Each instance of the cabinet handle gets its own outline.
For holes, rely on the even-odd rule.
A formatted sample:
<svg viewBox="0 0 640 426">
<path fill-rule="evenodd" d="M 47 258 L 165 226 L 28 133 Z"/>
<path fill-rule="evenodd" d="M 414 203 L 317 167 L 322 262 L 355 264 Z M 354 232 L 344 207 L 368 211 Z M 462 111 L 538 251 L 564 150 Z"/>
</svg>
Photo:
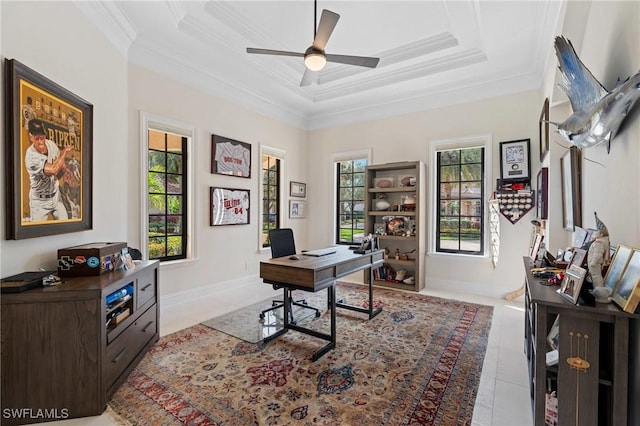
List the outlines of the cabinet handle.
<svg viewBox="0 0 640 426">
<path fill-rule="evenodd" d="M 141 330 L 143 333 L 147 331 L 147 329 L 155 322 L 151 321 Z"/>
<path fill-rule="evenodd" d="M 152 283 L 150 283 L 148 284 L 141 289 L 141 291 L 145 291 L 150 287 L 152 286 Z"/>
<path fill-rule="evenodd" d="M 125 347 L 113 360 L 112 362 L 114 363 L 118 363 L 123 356 L 124 356 L 128 349 L 128 347 Z"/>
</svg>

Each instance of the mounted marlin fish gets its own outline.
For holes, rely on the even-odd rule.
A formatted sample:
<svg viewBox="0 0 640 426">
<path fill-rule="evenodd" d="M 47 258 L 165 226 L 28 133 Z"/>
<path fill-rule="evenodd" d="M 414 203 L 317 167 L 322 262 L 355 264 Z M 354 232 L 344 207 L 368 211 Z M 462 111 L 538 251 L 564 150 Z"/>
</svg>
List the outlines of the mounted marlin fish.
<svg viewBox="0 0 640 426">
<path fill-rule="evenodd" d="M 551 123 L 557 126 L 558 133 L 570 143 L 582 149 L 595 146 L 604 142 L 608 143 L 607 151 L 609 152 L 611 140 L 615 137 L 622 122 L 640 96 L 640 72 L 622 82 L 618 80 L 616 87 L 609 93 L 583 64 L 578 57 L 570 41 L 559 35 L 555 40 L 555 48 L 563 81 L 558 85 L 568 96 L 574 113 L 561 123 Z"/>
</svg>

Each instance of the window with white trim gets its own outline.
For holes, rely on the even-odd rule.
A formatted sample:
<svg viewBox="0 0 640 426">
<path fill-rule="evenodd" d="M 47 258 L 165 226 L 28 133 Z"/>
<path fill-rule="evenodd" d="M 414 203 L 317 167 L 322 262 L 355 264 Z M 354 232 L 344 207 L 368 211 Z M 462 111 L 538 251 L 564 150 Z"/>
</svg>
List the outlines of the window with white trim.
<svg viewBox="0 0 640 426">
<path fill-rule="evenodd" d="M 260 205 L 259 249 L 270 248 L 270 242 L 268 236 L 269 230 L 281 228 L 284 223 L 284 219 L 283 212 L 287 210 L 283 206 L 285 181 L 284 176 L 286 152 L 265 146 L 260 146 L 261 172 L 260 178 L 261 184 L 260 193 L 261 207 Z"/>
<path fill-rule="evenodd" d="M 335 244 L 352 244 L 361 242 L 365 231 L 365 198 L 366 193 L 365 170 L 371 159 L 371 151 L 359 151 L 334 155 L 335 191 Z"/>
<path fill-rule="evenodd" d="M 193 226 L 194 220 L 193 198 L 194 178 L 192 160 L 194 153 L 194 140 L 195 128 L 189 125 L 141 112 L 141 162 L 142 197 L 141 216 L 141 236 L 143 256 L 150 259 L 157 259 L 163 262 L 192 259 L 194 255 Z"/>
<path fill-rule="evenodd" d="M 436 253 L 481 256 L 486 256 L 487 220 L 486 193 L 486 170 L 490 167 L 491 139 L 488 135 L 448 141 L 432 142 L 432 206 L 433 218 L 431 224 L 434 237 L 430 243 L 431 251 Z"/>
</svg>

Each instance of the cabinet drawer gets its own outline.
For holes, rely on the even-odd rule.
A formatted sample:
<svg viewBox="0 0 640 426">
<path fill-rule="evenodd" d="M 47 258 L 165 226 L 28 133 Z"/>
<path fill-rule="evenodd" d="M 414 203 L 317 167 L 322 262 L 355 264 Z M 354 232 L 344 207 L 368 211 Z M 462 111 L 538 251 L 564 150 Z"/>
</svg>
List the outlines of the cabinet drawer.
<svg viewBox="0 0 640 426">
<path fill-rule="evenodd" d="M 156 297 L 156 269 L 149 271 L 145 272 L 137 278 L 136 293 L 136 309 L 140 309 L 142 307 L 150 300 Z"/>
<path fill-rule="evenodd" d="M 156 319 L 156 306 L 155 304 L 137 319 L 115 340 L 106 348 L 106 356 L 104 368 L 105 380 L 108 388 L 115 381 L 142 349 L 157 332 L 158 325 Z"/>
</svg>

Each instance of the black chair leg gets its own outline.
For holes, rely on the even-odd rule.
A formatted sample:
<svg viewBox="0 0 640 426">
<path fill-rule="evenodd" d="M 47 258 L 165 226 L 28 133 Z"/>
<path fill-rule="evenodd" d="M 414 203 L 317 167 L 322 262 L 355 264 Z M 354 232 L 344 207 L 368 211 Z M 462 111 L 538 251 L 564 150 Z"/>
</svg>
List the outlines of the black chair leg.
<svg viewBox="0 0 640 426">
<path fill-rule="evenodd" d="M 295 318 L 293 312 L 293 307 L 294 305 L 315 311 L 315 317 L 320 317 L 321 313 L 320 310 L 307 304 L 305 299 L 294 301 L 291 296 L 291 290 L 284 289 L 284 291 L 289 291 L 289 294 L 287 298 L 291 304 L 289 311 L 289 324 L 296 324 Z M 264 320 L 266 313 L 273 310 L 278 309 L 283 307 L 284 303 L 283 301 L 276 301 L 274 300 L 271 307 L 262 311 L 259 316 L 260 320 Z"/>
</svg>

